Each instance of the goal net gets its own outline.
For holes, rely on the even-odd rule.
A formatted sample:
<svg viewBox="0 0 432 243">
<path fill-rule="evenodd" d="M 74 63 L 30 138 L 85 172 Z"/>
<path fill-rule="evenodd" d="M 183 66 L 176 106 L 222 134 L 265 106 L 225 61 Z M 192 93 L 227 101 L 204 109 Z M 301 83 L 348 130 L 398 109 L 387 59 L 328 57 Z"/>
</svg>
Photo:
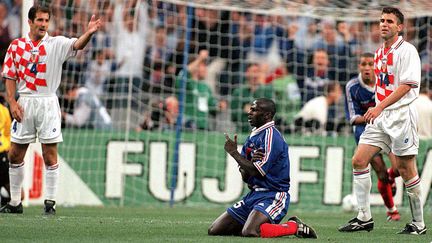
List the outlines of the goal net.
<svg viewBox="0 0 432 243">
<path fill-rule="evenodd" d="M 299 121 L 296 116 L 307 100 L 324 94 L 325 86 L 332 80 L 339 81 L 343 91 L 348 81 L 358 75 L 358 60 L 361 53 L 375 51 L 381 43 L 378 22 L 383 5 L 399 6 L 406 16 L 404 38 L 418 48 L 422 61 L 423 80 L 426 88 L 431 89 L 432 21 L 431 1 L 293 1 L 279 0 L 209 1 L 205 0 L 185 1 L 96 0 L 78 1 L 47 0 L 38 2 L 49 5 L 53 9 L 49 34 L 76 37 L 83 33 L 92 14 L 103 19 L 103 26 L 93 37 L 86 49 L 63 64 L 63 81 L 59 93 L 63 111 L 72 115 L 82 109 L 83 103 L 92 109 L 87 120 L 66 119 L 63 131 L 64 142 L 58 147 L 63 169 L 59 203 L 80 204 L 87 199 L 75 195 L 90 195 L 95 204 L 129 206 L 140 206 L 178 204 L 209 206 L 228 205 L 238 201 L 249 189 L 242 181 L 235 161 L 224 152 L 225 132 L 232 138 L 237 132 L 239 149 L 250 132 L 247 116 L 249 105 L 255 98 L 266 97 L 275 100 L 277 105 L 276 125 L 283 134 L 290 148 L 291 176 L 290 194 L 293 207 L 314 210 L 339 208 L 345 195 L 352 193 L 352 172 L 351 159 L 356 146 L 350 124 L 345 118 L 344 95 L 329 107 L 325 126 L 310 122 Z M 428 206 L 431 202 L 432 144 L 430 139 L 421 139 L 417 164 L 422 178 L 423 198 Z M 409 207 L 402 183 L 398 179 L 395 200 L 402 207 Z M 34 149 L 33 164 L 29 189 L 44 182 L 35 182 L 38 166 L 38 149 Z M 372 205 L 382 205 L 382 201 L 374 185 Z M 40 200 L 41 194 L 30 195 L 30 200 Z M 372 174 L 373 180 L 376 186 L 376 175 Z"/>
</svg>

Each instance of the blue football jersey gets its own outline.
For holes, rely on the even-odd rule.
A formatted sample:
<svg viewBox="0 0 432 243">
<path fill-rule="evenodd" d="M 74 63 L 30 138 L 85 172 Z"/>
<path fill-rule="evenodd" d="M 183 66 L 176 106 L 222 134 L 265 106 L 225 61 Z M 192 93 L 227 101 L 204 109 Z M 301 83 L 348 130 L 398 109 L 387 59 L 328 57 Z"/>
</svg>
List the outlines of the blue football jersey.
<svg viewBox="0 0 432 243">
<path fill-rule="evenodd" d="M 260 149 L 264 151 L 265 157 L 260 161 L 254 162 L 255 166 L 262 176 L 263 177 L 251 177 L 248 182 L 254 188 L 260 188 L 272 191 L 281 191 L 286 192 L 289 190 L 290 182 L 290 165 L 288 153 L 288 146 L 280 132 L 275 128 L 274 121 L 272 121 L 252 131 L 251 135 L 247 138 L 242 150 L 242 156 L 251 161 L 254 151 Z"/>
<path fill-rule="evenodd" d="M 348 119 L 351 125 L 357 117 L 362 116 L 366 113 L 369 108 L 375 106 L 375 92 L 373 88 L 363 83 L 360 74 L 358 77 L 351 80 L 347 83 L 346 88 L 346 104 L 345 108 L 347 121 Z M 366 124 L 359 125 L 354 125 L 354 133 L 357 143 L 358 143 L 360 136 L 363 132 L 365 128 Z"/>
</svg>

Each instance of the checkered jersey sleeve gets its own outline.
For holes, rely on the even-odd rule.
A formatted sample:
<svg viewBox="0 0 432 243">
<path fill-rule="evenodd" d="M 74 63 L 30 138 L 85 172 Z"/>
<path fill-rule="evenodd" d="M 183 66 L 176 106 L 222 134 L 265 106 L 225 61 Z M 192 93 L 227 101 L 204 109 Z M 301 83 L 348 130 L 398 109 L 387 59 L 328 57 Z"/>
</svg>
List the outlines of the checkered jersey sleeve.
<svg viewBox="0 0 432 243">
<path fill-rule="evenodd" d="M 414 46 L 410 45 L 409 44 L 405 50 L 401 53 L 400 78 L 399 80 L 400 84 L 406 84 L 411 86 L 412 87 L 419 87 L 420 85 L 421 73 L 421 64 L 419 55 L 417 51 Z"/>
<path fill-rule="evenodd" d="M 18 44 L 18 40 L 14 40 L 9 46 L 6 53 L 3 66 L 2 69 L 2 75 L 3 77 L 8 79 L 17 80 L 17 67 L 15 61 L 16 52 Z"/>
</svg>

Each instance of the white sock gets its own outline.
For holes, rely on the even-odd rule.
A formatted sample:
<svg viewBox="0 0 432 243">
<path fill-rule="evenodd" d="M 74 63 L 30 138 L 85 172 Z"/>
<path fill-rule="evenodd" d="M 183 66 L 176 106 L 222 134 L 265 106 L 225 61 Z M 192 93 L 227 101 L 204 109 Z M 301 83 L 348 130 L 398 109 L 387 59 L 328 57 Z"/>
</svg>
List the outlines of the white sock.
<svg viewBox="0 0 432 243">
<path fill-rule="evenodd" d="M 10 164 L 9 170 L 10 186 L 10 195 L 11 199 L 9 203 L 10 205 L 15 206 L 19 205 L 21 202 L 21 190 L 24 178 L 24 162 L 23 162 L 19 164 Z"/>
<path fill-rule="evenodd" d="M 397 207 L 395 206 L 391 207 L 393 208 L 387 208 L 387 212 L 388 212 L 392 213 L 397 211 Z"/>
<path fill-rule="evenodd" d="M 416 225 L 418 228 L 423 229 L 425 226 L 423 218 L 423 208 L 421 200 L 421 192 L 420 181 L 421 181 L 418 175 L 413 178 L 409 180 L 404 182 L 408 196 L 410 204 L 410 206 L 412 217 L 412 223 Z"/>
<path fill-rule="evenodd" d="M 357 199 L 358 205 L 358 214 L 357 218 L 363 221 L 369 221 L 372 217 L 370 207 L 370 192 L 372 184 L 371 180 L 370 171 L 370 166 L 364 169 L 353 169 L 354 194 L 355 194 Z"/>
<path fill-rule="evenodd" d="M 45 167 L 45 190 L 45 199 L 55 201 L 58 184 L 59 172 L 59 164 L 57 163 L 54 165 Z"/>
</svg>

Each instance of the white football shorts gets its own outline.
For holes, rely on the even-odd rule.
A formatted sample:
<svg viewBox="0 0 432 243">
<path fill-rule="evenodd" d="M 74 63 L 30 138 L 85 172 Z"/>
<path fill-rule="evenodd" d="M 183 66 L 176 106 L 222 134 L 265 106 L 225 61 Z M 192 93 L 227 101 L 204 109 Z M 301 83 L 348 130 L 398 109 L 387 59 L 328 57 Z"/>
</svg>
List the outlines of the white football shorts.
<svg viewBox="0 0 432 243">
<path fill-rule="evenodd" d="M 373 124 L 368 124 L 360 139 L 359 143 L 373 145 L 379 147 L 387 153 L 391 151 L 397 156 L 416 155 L 418 154 L 419 140 L 417 129 L 417 125 L 418 115 L 415 106 L 411 104 L 396 109 L 388 110 L 384 110 L 375 120 Z"/>
<path fill-rule="evenodd" d="M 62 142 L 63 140 L 61 132 L 61 112 L 58 99 L 55 95 L 49 96 L 24 96 L 19 97 L 18 103 L 23 107 L 24 113 L 23 119 L 20 123 L 15 120 L 12 122 L 11 129 L 11 141 L 20 144 L 27 144 L 35 142 L 37 137 L 39 138 L 39 142 L 43 144 L 49 144 Z"/>
</svg>

